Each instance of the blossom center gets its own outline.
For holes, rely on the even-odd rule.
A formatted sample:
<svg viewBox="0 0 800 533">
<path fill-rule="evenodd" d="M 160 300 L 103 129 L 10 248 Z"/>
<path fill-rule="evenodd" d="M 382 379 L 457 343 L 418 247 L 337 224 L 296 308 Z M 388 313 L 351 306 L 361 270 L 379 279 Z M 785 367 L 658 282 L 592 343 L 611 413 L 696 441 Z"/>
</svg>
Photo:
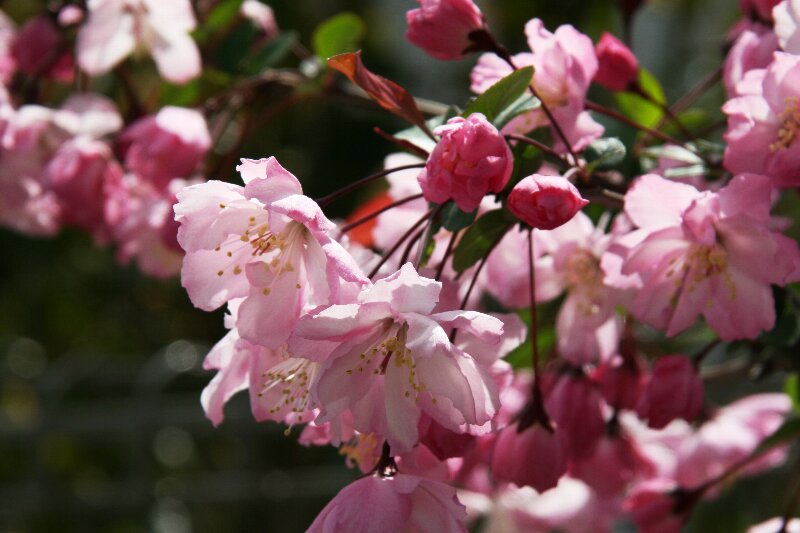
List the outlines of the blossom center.
<svg viewBox="0 0 800 533">
<path fill-rule="evenodd" d="M 299 415 L 297 421 L 302 423 L 302 414 L 307 410 L 310 394 L 309 390 L 319 366 L 319 364 L 305 359 L 295 358 L 284 355 L 285 359 L 267 371 L 262 373 L 262 388 L 257 396 L 262 397 L 268 396 L 275 403 L 269 410 L 269 414 L 276 414 L 282 411 L 288 411 Z"/>
<path fill-rule="evenodd" d="M 800 109 L 798 97 L 794 96 L 786 98 L 786 106 L 779 116 L 781 124 L 778 131 L 776 140 L 769 146 L 771 152 L 774 153 L 782 149 L 788 148 L 793 142 L 800 130 Z"/>
</svg>

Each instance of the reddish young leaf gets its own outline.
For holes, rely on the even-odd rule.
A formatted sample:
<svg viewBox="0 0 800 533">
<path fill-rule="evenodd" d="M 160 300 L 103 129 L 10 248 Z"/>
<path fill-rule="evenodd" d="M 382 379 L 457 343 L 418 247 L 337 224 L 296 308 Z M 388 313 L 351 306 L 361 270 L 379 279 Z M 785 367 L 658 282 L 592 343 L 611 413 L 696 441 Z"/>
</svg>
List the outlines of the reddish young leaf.
<svg viewBox="0 0 800 533">
<path fill-rule="evenodd" d="M 382 107 L 390 112 L 419 127 L 429 134 L 429 130 L 422 114 L 417 107 L 412 95 L 403 88 L 394 82 L 371 72 L 365 67 L 361 60 L 361 51 L 353 53 L 345 53 L 329 58 L 327 62 L 329 66 L 343 74 L 352 82 L 362 89 Z"/>
</svg>

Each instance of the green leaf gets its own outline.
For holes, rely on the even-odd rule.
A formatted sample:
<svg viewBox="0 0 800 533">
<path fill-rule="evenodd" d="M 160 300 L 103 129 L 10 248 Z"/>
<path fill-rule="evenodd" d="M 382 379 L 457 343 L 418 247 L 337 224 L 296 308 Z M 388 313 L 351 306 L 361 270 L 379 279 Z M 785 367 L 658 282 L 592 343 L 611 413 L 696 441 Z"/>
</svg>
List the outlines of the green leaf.
<svg viewBox="0 0 800 533">
<path fill-rule="evenodd" d="M 394 137 L 408 142 L 428 152 L 432 151 L 436 144 L 422 129 L 416 126 L 402 130 L 394 134 Z M 441 116 L 436 116 L 426 120 L 426 124 L 431 131 L 441 125 L 454 116 L 457 116 L 458 112 L 457 108 L 450 107 L 445 115 Z"/>
<path fill-rule="evenodd" d="M 661 120 L 663 116 L 663 112 L 657 103 L 664 104 L 666 101 L 664 93 L 659 82 L 650 72 L 641 67 L 639 77 L 639 84 L 645 94 L 649 96 L 650 100 L 637 94 L 625 92 L 620 92 L 615 95 L 617 105 L 622 113 L 636 122 L 648 127 L 655 127 Z"/>
<path fill-rule="evenodd" d="M 541 107 L 541 103 L 539 99 L 531 95 L 524 94 L 510 105 L 499 113 L 493 122 L 493 123 L 499 130 L 516 117 L 530 111 Z"/>
<path fill-rule="evenodd" d="M 247 65 L 245 70 L 248 74 L 253 75 L 258 74 L 274 66 L 287 56 L 298 39 L 298 34 L 294 30 L 282 33 L 257 52 L 247 59 Z"/>
<path fill-rule="evenodd" d="M 488 121 L 494 123 L 502 111 L 516 103 L 528 88 L 532 80 L 534 69 L 530 66 L 515 71 L 497 82 L 470 103 L 461 116 L 466 117 L 473 113 L 481 113 L 485 115 Z"/>
<path fill-rule="evenodd" d="M 626 154 L 626 148 L 620 139 L 613 137 L 608 137 L 595 140 L 584 150 L 583 154 L 588 164 L 588 169 L 590 172 L 596 169 L 605 170 L 612 169 L 624 161 Z"/>
<path fill-rule="evenodd" d="M 365 33 L 365 24 L 355 13 L 345 12 L 336 15 L 322 23 L 314 32 L 312 40 L 315 53 L 323 59 L 347 52 L 354 52 L 359 48 L 359 44 Z"/>
<path fill-rule="evenodd" d="M 170 106 L 191 107 L 198 99 L 200 95 L 200 79 L 196 78 L 183 85 L 177 85 L 166 82 L 162 83 L 159 99 L 161 106 Z"/>
<path fill-rule="evenodd" d="M 467 230 L 460 240 L 454 251 L 453 266 L 457 272 L 462 272 L 484 257 L 514 222 L 508 220 L 503 210 L 497 209 L 486 213 L 475 221 Z"/>
<path fill-rule="evenodd" d="M 463 211 L 454 203 L 449 203 L 444 209 L 442 213 L 442 226 L 449 231 L 454 232 L 458 231 L 467 227 L 475 221 L 477 214 L 477 209 L 469 213 Z"/>
<path fill-rule="evenodd" d="M 222 30 L 235 19 L 244 0 L 227 0 L 219 3 L 209 14 L 199 27 L 193 34 L 196 41 L 201 44 L 207 40 L 214 34 Z"/>
</svg>

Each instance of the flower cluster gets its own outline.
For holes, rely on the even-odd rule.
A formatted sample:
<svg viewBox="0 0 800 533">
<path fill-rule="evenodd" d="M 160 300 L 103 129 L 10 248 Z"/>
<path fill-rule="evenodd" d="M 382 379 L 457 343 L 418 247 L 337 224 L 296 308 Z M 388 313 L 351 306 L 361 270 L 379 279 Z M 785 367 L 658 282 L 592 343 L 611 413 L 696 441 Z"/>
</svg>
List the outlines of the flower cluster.
<svg viewBox="0 0 800 533">
<path fill-rule="evenodd" d="M 513 54 L 497 41 L 480 9 L 470 0 L 424 0 L 407 14 L 408 40 L 440 60 L 457 60 L 482 51 L 471 73 L 472 102 L 427 120 L 405 88 L 367 70 L 357 53 L 337 55 L 328 62 L 382 107 L 411 123 L 412 129 L 384 137 L 406 151 L 388 156 L 385 170 L 315 201 L 304 193 L 300 180 L 273 158 L 240 160 L 237 183 L 204 178 L 206 156 L 229 124 L 221 119 L 213 141 L 205 116 L 231 93 L 215 95 L 200 110 L 168 105 L 144 114 L 131 96 L 124 121 L 114 101 L 89 93 L 75 94 L 56 107 L 16 104 L 12 90 L 0 94 L 0 222 L 30 235 L 50 235 L 64 225 L 82 228 L 100 243 L 115 242 L 121 261 L 135 259 L 143 271 L 160 277 L 177 273 L 193 304 L 206 312 L 225 307 L 227 333 L 207 355 L 204 367 L 217 372 L 201 395 L 202 406 L 215 426 L 223 422 L 225 404 L 235 393 L 247 390 L 254 419 L 297 426 L 301 444 L 335 446 L 365 475 L 341 491 L 310 526 L 310 531 L 465 531 L 467 521 L 481 515 L 488 531 L 612 531 L 616 520 L 633 520 L 644 532 L 678 532 L 694 506 L 734 476 L 757 473 L 786 461 L 786 448 L 769 439 L 793 409 L 789 396 L 777 392 L 749 395 L 721 407 L 706 395 L 707 358 L 723 359 L 734 340 L 756 352 L 778 333 L 785 302 L 797 299 L 787 286 L 800 280 L 800 248 L 772 207 L 800 184 L 800 5 L 796 0 L 741 2 L 745 17 L 732 31 L 722 76 L 727 93 L 725 145 L 704 141 L 663 98 L 631 49 L 606 32 L 597 44 L 570 24 L 551 32 L 538 17 L 523 25 L 529 51 Z M 179 85 L 201 74 L 200 54 L 191 33 L 197 23 L 189 1 L 89 0 L 86 12 L 62 9 L 58 24 L 79 26 L 75 42 L 78 67 L 89 76 L 127 75 L 123 60 L 136 49 L 151 53 L 160 76 Z M 19 30 L 0 19 L 0 79 L 64 80 L 75 61 L 51 19 L 35 19 Z M 331 220 L 323 210 L 333 199 L 385 176 L 389 186 L 346 221 Z M 645 124 L 590 100 L 591 93 L 658 109 L 659 123 Z M 598 113 L 639 131 L 631 166 L 622 140 L 606 137 Z M 269 40 L 277 34 L 272 11 L 261 3 L 247 1 L 240 11 Z M 690 355 L 661 342 L 666 336 L 686 340 L 687 332 L 708 343 Z M 246 80 L 233 100 L 241 101 L 264 76 Z M 49 54 L 32 54 L 27 42 L 48 43 Z M 796 349 L 797 336 L 780 341 Z M 323 91 L 336 90 L 329 76 Z"/>
</svg>

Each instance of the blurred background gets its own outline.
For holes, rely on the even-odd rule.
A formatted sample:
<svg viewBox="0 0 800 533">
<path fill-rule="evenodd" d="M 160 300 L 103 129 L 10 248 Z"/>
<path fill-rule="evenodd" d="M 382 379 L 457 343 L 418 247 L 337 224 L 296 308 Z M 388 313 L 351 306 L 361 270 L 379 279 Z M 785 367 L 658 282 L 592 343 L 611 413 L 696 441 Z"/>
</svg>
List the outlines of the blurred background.
<svg viewBox="0 0 800 533">
<path fill-rule="evenodd" d="M 199 402 L 200 392 L 213 375 L 202 370 L 201 363 L 209 347 L 224 335 L 221 312 L 206 313 L 193 308 L 178 280 L 158 281 L 116 263 L 112 250 L 95 246 L 88 235 L 67 229 L 54 239 L 30 239 L 0 228 L 0 532 L 94 531 L 137 532 L 303 531 L 329 499 L 355 476 L 335 449 L 303 448 L 278 425 L 253 422 L 245 394 L 228 403 L 225 422 L 216 430 L 204 416 Z M 286 97 L 279 92 L 264 95 L 265 120 L 257 120 L 235 157 L 275 157 L 301 179 L 307 194 L 315 198 L 380 169 L 392 147 L 372 132 L 373 125 L 393 132 L 404 126 L 371 106 L 314 96 L 275 112 L 268 100 Z M 434 60 L 404 41 L 405 11 L 416 6 L 414 0 L 291 0 L 271 3 L 280 28 L 297 32 L 298 41 L 308 47 L 315 27 L 340 11 L 353 11 L 365 21 L 364 62 L 374 71 L 395 80 L 417 96 L 449 104 L 463 105 L 469 97 L 469 72 L 475 59 L 447 64 Z M 737 0 L 653 0 L 636 13 L 630 42 L 641 62 L 661 80 L 671 102 L 719 66 L 727 30 L 739 18 Z M 614 0 L 478 0 L 493 29 L 512 52 L 525 51 L 524 23 L 539 16 L 550 30 L 569 22 L 596 40 L 604 29 L 622 35 L 622 18 Z M 786 476 L 781 471 L 743 482 L 699 510 L 688 530 L 730 532 L 779 513 L 775 488 Z M 0 5 L 17 23 L 40 11 L 45 3 L 37 0 L 5 0 Z M 330 215 L 346 216 L 368 193 L 334 203 Z M 224 68 L 226 48 L 236 47 L 235 30 L 212 61 Z M 707 108 L 717 109 L 723 98 L 720 90 L 707 94 Z M 208 177 L 235 181 L 233 164 Z M 290 54 L 278 66 L 295 67 L 299 60 Z M 198 2 L 198 11 L 207 12 L 216 2 Z"/>
</svg>

